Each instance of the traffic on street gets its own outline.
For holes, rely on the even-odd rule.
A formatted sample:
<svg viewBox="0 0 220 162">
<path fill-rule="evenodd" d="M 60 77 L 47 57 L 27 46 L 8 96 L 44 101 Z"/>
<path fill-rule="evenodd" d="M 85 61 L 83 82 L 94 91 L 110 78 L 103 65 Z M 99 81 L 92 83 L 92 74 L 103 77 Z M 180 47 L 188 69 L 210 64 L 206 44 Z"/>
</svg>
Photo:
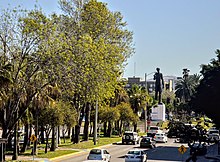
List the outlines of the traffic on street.
<svg viewBox="0 0 220 162">
<path fill-rule="evenodd" d="M 125 145 L 127 144 L 123 144 L 120 142 L 116 144 L 113 144 L 101 147 L 103 149 L 109 150 L 108 151 L 111 156 L 110 162 L 125 162 L 125 156 L 128 152 L 130 150 L 142 150 L 146 153 L 148 162 L 164 162 L 173 161 L 171 162 L 180 161 L 186 161 L 190 156 L 190 149 L 189 149 L 187 144 L 185 143 L 179 143 L 175 142 L 177 138 L 168 138 L 168 139 L 167 143 L 156 143 L 156 147 L 154 148 L 141 148 L 139 143 L 134 145 L 132 144 Z M 71 156 L 65 157 L 61 159 L 52 160 L 55 162 L 61 161 L 62 159 L 62 162 L 72 162 L 74 158 L 74 162 L 77 162 L 92 161 L 87 159 L 90 150 L 89 149 L 87 150 L 83 150 L 80 152 Z M 204 162 L 209 160 L 204 157 L 206 156 L 197 156 L 197 160 Z M 182 153 L 181 151 L 181 145 L 184 149 Z M 211 153 L 211 150 L 209 150 L 209 153 Z"/>
</svg>

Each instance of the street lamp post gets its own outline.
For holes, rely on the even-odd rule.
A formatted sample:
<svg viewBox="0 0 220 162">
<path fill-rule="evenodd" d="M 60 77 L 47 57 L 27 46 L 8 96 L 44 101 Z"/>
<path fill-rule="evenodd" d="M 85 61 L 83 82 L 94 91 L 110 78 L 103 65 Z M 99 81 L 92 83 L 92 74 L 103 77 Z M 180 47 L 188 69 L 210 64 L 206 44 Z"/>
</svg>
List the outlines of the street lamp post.
<svg viewBox="0 0 220 162">
<path fill-rule="evenodd" d="M 148 106 L 146 102 L 146 106 L 144 112 L 144 132 L 147 133 L 147 106 Z M 148 74 L 146 72 L 145 75 L 145 87 L 147 92 L 148 92 L 147 85 L 147 76 L 151 75 L 152 74 L 156 72 L 152 72 Z"/>
</svg>

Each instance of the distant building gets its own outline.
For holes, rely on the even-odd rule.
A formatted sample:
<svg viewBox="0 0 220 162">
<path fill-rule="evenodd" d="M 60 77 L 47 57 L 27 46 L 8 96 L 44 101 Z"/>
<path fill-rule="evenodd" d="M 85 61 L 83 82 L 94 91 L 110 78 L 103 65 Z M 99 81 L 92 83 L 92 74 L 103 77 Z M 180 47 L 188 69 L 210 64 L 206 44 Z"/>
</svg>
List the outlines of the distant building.
<svg viewBox="0 0 220 162">
<path fill-rule="evenodd" d="M 145 80 L 147 81 L 143 80 L 141 77 L 137 77 L 133 76 L 135 77 L 130 77 L 127 79 L 127 83 L 125 87 L 126 89 L 130 89 L 131 88 L 133 84 L 137 84 L 135 85 L 146 87 L 147 85 L 147 89 L 150 94 L 154 92 L 155 90 L 155 80 L 153 80 L 153 78 Z M 175 76 L 164 76 L 164 89 L 166 90 L 173 91 L 175 90 L 175 86 L 178 79 L 179 81 L 179 78 Z"/>
</svg>

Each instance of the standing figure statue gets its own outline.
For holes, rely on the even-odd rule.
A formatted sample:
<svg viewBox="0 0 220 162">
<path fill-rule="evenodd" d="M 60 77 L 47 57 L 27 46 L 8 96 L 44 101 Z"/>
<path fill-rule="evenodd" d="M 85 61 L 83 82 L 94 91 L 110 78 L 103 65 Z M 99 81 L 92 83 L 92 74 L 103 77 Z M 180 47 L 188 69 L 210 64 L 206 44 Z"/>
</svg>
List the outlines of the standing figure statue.
<svg viewBox="0 0 220 162">
<path fill-rule="evenodd" d="M 155 85 L 155 100 L 158 100 L 158 101 L 161 105 L 162 102 L 162 98 L 161 98 L 163 87 L 164 89 L 164 82 L 162 73 L 160 73 L 160 68 L 156 68 L 156 72 L 157 71 L 154 75 Z M 158 96 L 159 93 L 159 97 Z M 159 98 L 159 100 L 158 99 Z"/>
</svg>

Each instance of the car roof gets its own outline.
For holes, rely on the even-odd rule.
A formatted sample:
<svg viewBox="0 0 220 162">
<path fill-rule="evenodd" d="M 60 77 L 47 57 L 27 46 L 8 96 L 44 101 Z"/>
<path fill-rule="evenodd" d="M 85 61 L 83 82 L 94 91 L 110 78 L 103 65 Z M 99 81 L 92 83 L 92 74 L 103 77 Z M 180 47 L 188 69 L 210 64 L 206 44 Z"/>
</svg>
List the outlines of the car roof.
<svg viewBox="0 0 220 162">
<path fill-rule="evenodd" d="M 136 133 L 138 132 L 130 131 L 126 131 L 123 133 Z"/>
<path fill-rule="evenodd" d="M 144 151 L 142 150 L 136 149 L 132 149 L 127 152 L 132 151 Z"/>
<path fill-rule="evenodd" d="M 147 138 L 152 139 L 152 137 L 148 136 L 143 136 L 143 138 Z"/>
</svg>

